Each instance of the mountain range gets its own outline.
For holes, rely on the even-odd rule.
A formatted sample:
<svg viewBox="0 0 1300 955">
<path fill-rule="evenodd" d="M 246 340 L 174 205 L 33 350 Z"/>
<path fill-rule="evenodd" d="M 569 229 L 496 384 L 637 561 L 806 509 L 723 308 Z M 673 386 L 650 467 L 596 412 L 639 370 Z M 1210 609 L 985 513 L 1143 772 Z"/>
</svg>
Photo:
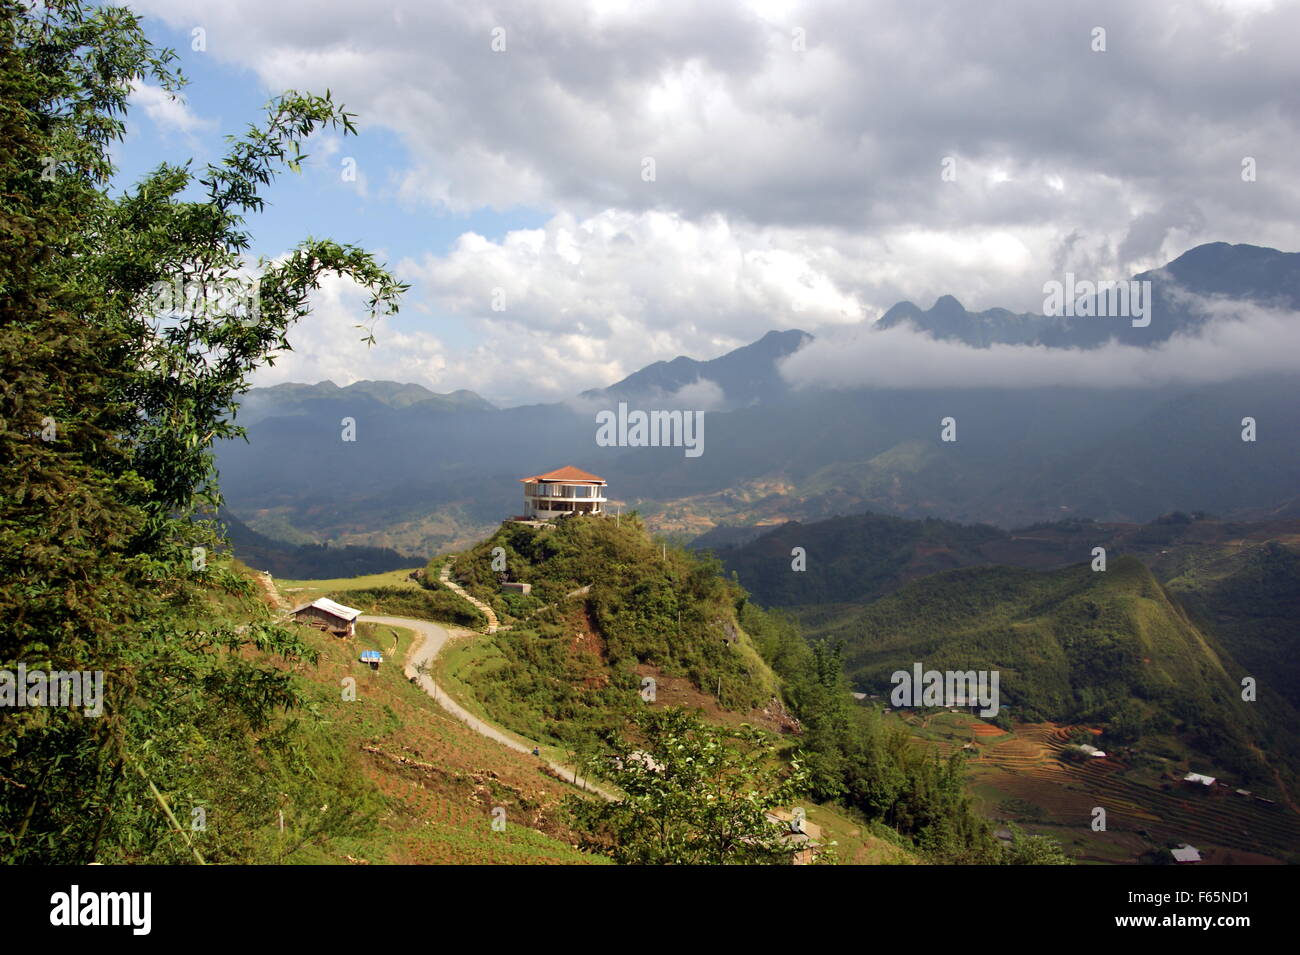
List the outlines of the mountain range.
<svg viewBox="0 0 1300 955">
<path fill-rule="evenodd" d="M 1294 311 L 1300 304 L 1300 253 L 1287 253 L 1267 248 L 1218 242 L 1195 247 L 1159 269 L 1136 274 L 1130 281 L 1151 284 L 1150 326 L 1135 326 L 1132 322 L 1084 319 L 1079 316 L 1014 313 L 1000 307 L 971 313 L 952 295 L 941 295 L 928 311 L 904 300 L 883 313 L 876 327 L 884 330 L 908 323 L 938 339 L 959 341 L 974 347 L 987 348 L 994 344 L 1023 344 L 1062 348 L 1094 348 L 1112 340 L 1141 347 L 1167 340 L 1178 333 L 1195 333 L 1210 319 L 1206 312 L 1197 306 L 1197 299 L 1243 301 Z M 1098 295 L 1086 295 L 1090 315 L 1099 315 Z"/>
<path fill-rule="evenodd" d="M 1242 518 L 1295 513 L 1300 482 L 1300 419 L 1295 410 L 1296 373 L 1239 377 L 1213 383 L 1113 388 L 1068 386 L 1026 387 L 793 387 L 782 366 L 815 339 L 805 331 L 789 328 L 707 362 L 684 357 L 648 366 L 603 389 L 586 391 L 569 402 L 498 408 L 468 390 L 439 395 L 420 386 L 390 382 L 291 384 L 251 390 L 238 414 L 250 441 L 224 443 L 217 455 L 228 512 L 256 532 L 295 546 L 326 542 L 392 549 L 398 562 L 477 540 L 520 507 L 518 477 L 570 463 L 608 478 L 613 508 L 637 508 L 656 531 L 691 538 L 720 526 L 762 526 L 871 511 L 1011 527 L 1067 517 L 1138 523 L 1178 509 Z M 1215 243 L 1194 248 L 1163 267 L 1133 277 L 1150 283 L 1155 320 L 1139 329 L 1126 320 L 1065 318 L 991 310 L 970 313 L 952 296 L 941 296 L 928 311 L 904 301 L 888 310 L 865 334 L 910 324 L 927 336 L 981 348 L 999 344 L 1035 344 L 1051 350 L 1094 348 L 1109 340 L 1153 346 L 1179 333 L 1194 334 L 1212 320 L 1192 299 L 1246 302 L 1286 311 L 1300 310 L 1300 255 L 1252 246 Z M 694 459 L 671 447 L 600 447 L 592 411 L 621 402 L 644 408 L 688 407 L 707 396 L 705 453 Z M 959 441 L 943 441 L 940 422 L 951 415 L 960 418 Z M 1242 441 L 1242 418 L 1259 422 L 1259 440 Z M 339 422 L 354 419 L 354 440 L 346 440 Z"/>
</svg>

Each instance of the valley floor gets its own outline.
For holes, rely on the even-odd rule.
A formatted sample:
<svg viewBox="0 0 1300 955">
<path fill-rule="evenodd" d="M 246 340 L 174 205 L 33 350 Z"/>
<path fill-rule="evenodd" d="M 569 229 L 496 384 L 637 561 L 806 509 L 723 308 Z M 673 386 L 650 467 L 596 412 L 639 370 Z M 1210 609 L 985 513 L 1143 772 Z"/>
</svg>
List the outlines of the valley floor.
<svg viewBox="0 0 1300 955">
<path fill-rule="evenodd" d="M 1237 794 L 1231 786 L 1217 785 L 1208 789 L 1186 785 L 1172 765 L 1164 770 L 1135 765 L 1121 755 L 1075 762 L 1062 759 L 1070 728 L 1050 723 L 1015 724 L 1011 733 L 964 713 L 942 713 L 925 718 L 912 714 L 900 719 L 919 742 L 946 755 L 971 745 L 969 767 L 973 792 L 987 816 L 1014 821 L 1030 831 L 1056 837 L 1071 855 L 1085 862 L 1136 862 L 1149 849 L 1186 842 L 1198 848 L 1206 864 L 1261 864 L 1286 862 L 1300 846 L 1300 819 L 1284 806 Z M 1106 811 L 1106 831 L 1094 831 L 1091 826 L 1098 805 Z"/>
</svg>

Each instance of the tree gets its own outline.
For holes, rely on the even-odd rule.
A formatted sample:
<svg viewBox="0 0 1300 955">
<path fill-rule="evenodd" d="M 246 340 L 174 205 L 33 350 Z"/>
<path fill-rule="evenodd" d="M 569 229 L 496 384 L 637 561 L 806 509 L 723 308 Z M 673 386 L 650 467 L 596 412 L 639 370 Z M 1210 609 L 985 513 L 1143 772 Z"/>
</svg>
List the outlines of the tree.
<svg viewBox="0 0 1300 955">
<path fill-rule="evenodd" d="M 809 770 L 811 791 L 819 800 L 837 799 L 845 793 L 844 779 L 847 768 L 845 753 L 850 745 L 850 716 L 851 698 L 843 678 L 841 646 L 820 641 L 812 645 L 811 679 L 796 690 L 798 700 L 797 705 L 803 723 L 802 756 Z"/>
<path fill-rule="evenodd" d="M 781 769 L 771 739 L 752 727 L 729 730 L 706 724 L 677 707 L 643 712 L 637 723 L 638 741 L 618 736 L 604 752 L 586 760 L 585 772 L 608 781 L 624 795 L 615 802 L 595 802 L 571 797 L 570 808 L 586 833 L 583 847 L 610 855 L 621 864 L 789 864 L 792 854 L 786 827 L 767 818 L 771 810 L 792 805 L 807 782 L 799 763 Z"/>
<path fill-rule="evenodd" d="M 1073 865 L 1073 860 L 1064 851 L 1057 841 L 1045 836 L 1028 834 L 1014 824 L 1007 824 L 1011 835 L 1011 842 L 1002 846 L 1001 863 L 1009 865 Z"/>
<path fill-rule="evenodd" d="M 64 706 L 5 710 L 0 740 L 0 860 L 7 862 L 173 861 L 248 857 L 259 843 L 257 829 L 277 814 L 276 766 L 289 775 L 302 743 L 286 713 L 305 708 L 289 674 L 264 657 L 311 657 L 310 648 L 266 620 L 243 627 L 213 616 L 214 593 L 248 596 L 249 586 L 216 557 L 219 539 L 209 515 L 220 502 L 211 450 L 214 440 L 242 436 L 234 415 L 251 373 L 287 345 L 287 329 L 309 313 L 309 294 L 327 272 L 348 277 L 369 291 L 371 317 L 393 313 L 404 288 L 364 250 L 326 240 L 306 240 L 278 261 L 249 261 L 244 215 L 263 209 L 263 190 L 283 168 L 297 169 L 303 140 L 322 127 L 355 133 L 352 117 L 329 98 L 289 92 L 269 103 L 264 122 L 229 140 L 227 156 L 198 175 L 185 165 L 163 164 L 122 195 L 112 194 L 109 146 L 121 137 L 132 84 L 147 78 L 174 92 L 183 84 L 171 51 L 153 47 L 134 13 L 113 7 L 86 9 L 76 0 L 50 0 L 34 8 L 16 0 L 0 0 L 0 525 L 0 669 L 103 673 L 105 698 L 100 716 Z M 189 827 L 190 807 L 223 807 L 202 831 Z M 305 787 L 284 787 L 306 806 L 318 795 Z M 344 826 L 359 801 L 334 820 Z"/>
</svg>

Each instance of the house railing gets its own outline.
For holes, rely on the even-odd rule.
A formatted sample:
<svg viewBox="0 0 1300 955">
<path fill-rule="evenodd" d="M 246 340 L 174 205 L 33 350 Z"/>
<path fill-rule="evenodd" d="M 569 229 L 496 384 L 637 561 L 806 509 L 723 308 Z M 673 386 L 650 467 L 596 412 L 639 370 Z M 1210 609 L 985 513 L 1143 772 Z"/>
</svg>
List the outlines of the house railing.
<svg viewBox="0 0 1300 955">
<path fill-rule="evenodd" d="M 592 500 L 603 500 L 603 488 L 597 486 L 543 485 L 525 485 L 525 493 L 527 497 L 538 498 Z"/>
</svg>

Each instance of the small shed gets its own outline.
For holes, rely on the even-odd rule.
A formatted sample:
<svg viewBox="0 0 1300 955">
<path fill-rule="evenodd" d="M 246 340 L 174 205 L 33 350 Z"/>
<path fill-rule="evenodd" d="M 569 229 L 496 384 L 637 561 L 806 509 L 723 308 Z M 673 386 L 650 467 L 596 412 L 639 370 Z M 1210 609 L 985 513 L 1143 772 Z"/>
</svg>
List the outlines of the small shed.
<svg viewBox="0 0 1300 955">
<path fill-rule="evenodd" d="M 791 853 L 791 862 L 795 865 L 803 865 L 812 864 L 821 846 L 822 832 L 820 826 L 810 822 L 804 816 L 780 809 L 765 811 L 765 817 L 768 822 L 780 826 L 782 830 L 782 840 Z"/>
<path fill-rule="evenodd" d="M 373 669 L 378 669 L 383 659 L 382 653 L 378 650 L 363 650 L 360 655 L 360 662 L 367 664 Z"/>
<path fill-rule="evenodd" d="M 517 593 L 524 596 L 531 594 L 531 584 L 526 582 L 521 582 L 509 581 L 501 584 L 501 591 L 506 592 Z"/>
<path fill-rule="evenodd" d="M 1212 786 L 1217 780 L 1213 777 L 1193 772 L 1189 772 L 1183 779 L 1184 782 L 1206 786 Z"/>
<path fill-rule="evenodd" d="M 361 611 L 338 603 L 326 598 L 320 598 L 310 603 L 302 605 L 292 610 L 290 615 L 294 619 L 335 635 L 351 637 L 355 635 L 355 621 L 361 615 Z"/>
<path fill-rule="evenodd" d="M 1186 844 L 1183 844 L 1178 847 L 1170 850 L 1176 862 L 1181 864 L 1190 863 L 1198 863 L 1202 861 L 1200 853 L 1196 848 Z"/>
</svg>

